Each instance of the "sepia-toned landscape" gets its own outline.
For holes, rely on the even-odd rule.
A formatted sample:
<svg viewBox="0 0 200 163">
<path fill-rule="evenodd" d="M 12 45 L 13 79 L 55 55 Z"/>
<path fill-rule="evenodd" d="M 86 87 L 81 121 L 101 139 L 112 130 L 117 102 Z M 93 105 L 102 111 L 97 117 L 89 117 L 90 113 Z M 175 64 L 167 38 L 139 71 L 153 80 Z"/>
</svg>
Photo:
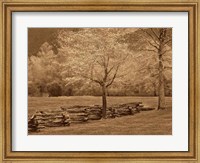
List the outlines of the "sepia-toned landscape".
<svg viewBox="0 0 200 163">
<path fill-rule="evenodd" d="M 28 28 L 28 134 L 35 135 L 171 135 L 172 133 L 172 28 Z"/>
</svg>

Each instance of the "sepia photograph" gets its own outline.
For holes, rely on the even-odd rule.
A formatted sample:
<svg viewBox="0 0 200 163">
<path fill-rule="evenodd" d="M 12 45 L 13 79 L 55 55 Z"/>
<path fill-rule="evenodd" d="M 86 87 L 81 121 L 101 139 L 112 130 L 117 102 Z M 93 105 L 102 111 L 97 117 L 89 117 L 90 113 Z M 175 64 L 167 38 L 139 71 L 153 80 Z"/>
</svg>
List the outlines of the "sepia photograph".
<svg viewBox="0 0 200 163">
<path fill-rule="evenodd" d="M 28 135 L 172 135 L 172 28 L 136 28 L 132 27 L 126 28 L 105 28 L 28 28 L 28 125 Z"/>
</svg>

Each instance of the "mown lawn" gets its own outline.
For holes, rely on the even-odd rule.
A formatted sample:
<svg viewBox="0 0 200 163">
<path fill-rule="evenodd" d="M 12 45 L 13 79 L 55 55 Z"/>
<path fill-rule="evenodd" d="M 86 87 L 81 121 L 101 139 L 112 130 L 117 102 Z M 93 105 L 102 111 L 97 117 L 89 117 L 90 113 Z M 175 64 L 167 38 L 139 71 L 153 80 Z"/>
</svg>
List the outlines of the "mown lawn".
<svg viewBox="0 0 200 163">
<path fill-rule="evenodd" d="M 58 127 L 46 128 L 36 133 L 30 133 L 32 134 L 55 135 L 172 135 L 172 102 L 171 97 L 166 97 L 166 110 L 140 112 L 132 116 L 126 116 L 118 118 L 101 120 L 95 121 L 86 122 L 85 124 L 73 124 L 69 127 Z M 70 97 L 29 97 L 29 116 L 35 113 L 36 110 L 40 110 L 57 109 L 61 106 L 86 105 L 101 105 L 101 97 L 87 96 L 81 96 L 79 97 L 75 96 Z M 108 97 L 108 105 L 128 103 L 131 102 L 142 102 L 146 106 L 153 107 L 157 107 L 157 97 Z"/>
</svg>

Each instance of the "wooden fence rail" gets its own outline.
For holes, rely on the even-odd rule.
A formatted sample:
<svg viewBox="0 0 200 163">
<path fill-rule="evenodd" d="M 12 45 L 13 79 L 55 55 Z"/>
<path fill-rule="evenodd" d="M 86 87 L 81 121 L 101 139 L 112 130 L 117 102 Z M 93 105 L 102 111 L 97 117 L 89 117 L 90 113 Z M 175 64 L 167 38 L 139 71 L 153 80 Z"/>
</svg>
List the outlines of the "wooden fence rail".
<svg viewBox="0 0 200 163">
<path fill-rule="evenodd" d="M 63 106 L 58 109 L 46 111 L 46 112 L 42 111 L 38 111 L 33 115 L 29 119 L 28 124 L 28 128 L 30 132 L 35 132 L 46 127 L 53 127 L 70 126 L 70 124 L 75 123 L 87 123 L 87 121 L 98 120 L 102 119 L 102 110 L 101 106 L 97 105 L 93 105 L 95 106 L 79 106 L 67 107 Z M 132 103 L 122 104 L 118 105 L 114 105 L 110 107 L 108 107 L 107 112 L 107 118 L 112 118 L 130 115 L 133 115 L 140 112 L 141 111 L 149 111 L 154 109 L 156 108 L 145 108 L 142 104 L 141 102 L 134 102 Z"/>
</svg>

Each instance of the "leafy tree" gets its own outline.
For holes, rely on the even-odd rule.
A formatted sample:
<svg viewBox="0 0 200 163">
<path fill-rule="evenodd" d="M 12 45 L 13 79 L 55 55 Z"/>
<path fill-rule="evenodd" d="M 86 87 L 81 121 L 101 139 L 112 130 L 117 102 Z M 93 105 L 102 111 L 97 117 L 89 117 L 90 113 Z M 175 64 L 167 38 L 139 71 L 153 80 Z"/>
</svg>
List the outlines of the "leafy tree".
<svg viewBox="0 0 200 163">
<path fill-rule="evenodd" d="M 108 28 L 86 28 L 76 31 L 66 30 L 64 29 L 59 31 L 58 38 L 62 48 L 59 52 L 66 56 L 68 61 L 65 65 L 66 70 L 63 71 L 63 74 L 67 74 L 67 78 L 71 81 L 74 80 L 78 80 L 83 79 L 95 83 L 101 87 L 102 91 L 102 112 L 103 118 L 106 118 L 107 98 L 107 94 L 108 88 L 112 85 L 115 80 L 120 78 L 124 76 L 128 72 L 125 72 L 126 65 L 125 64 L 130 54 L 127 48 L 127 45 L 118 42 L 119 37 L 126 33 L 126 29 Z M 72 75 L 73 76 L 69 77 L 69 73 L 73 73 Z"/>
<path fill-rule="evenodd" d="M 55 82 L 48 84 L 47 87 L 48 92 L 50 97 L 59 96 L 63 95 L 62 94 L 62 86 L 56 82 Z"/>
<path fill-rule="evenodd" d="M 136 31 L 137 32 L 127 34 L 123 39 L 120 40 L 123 42 L 128 42 L 129 48 L 129 49 L 138 53 L 138 57 L 146 60 L 146 64 L 142 64 L 142 66 L 144 65 L 148 65 L 147 69 L 153 69 L 158 72 L 158 92 L 159 96 L 158 103 L 158 109 L 164 109 L 165 107 L 165 70 L 167 69 L 171 69 L 170 63 L 172 40 L 172 29 L 170 28 L 143 28 Z M 154 61 L 153 63 L 151 58 L 154 58 L 155 62 Z M 165 63 L 169 63 L 167 64 L 165 66 Z M 140 60 L 140 64 L 141 66 L 141 62 Z M 143 55 L 148 55 L 146 56 Z"/>
<path fill-rule="evenodd" d="M 31 96 L 39 96 L 40 94 L 40 92 L 36 84 L 34 83 L 29 82 L 28 85 L 28 95 Z"/>
<path fill-rule="evenodd" d="M 60 74 L 60 63 L 56 60 L 58 60 L 58 55 L 56 55 L 52 49 L 52 48 L 53 47 L 46 42 L 42 44 L 42 45 L 36 56 L 34 55 L 30 56 L 28 62 L 29 66 L 28 67 L 28 77 L 29 83 L 33 83 L 28 87 L 31 89 L 30 87 L 32 86 L 37 87 L 40 93 L 35 95 L 39 96 L 43 96 L 43 92 L 44 93 L 47 91 L 46 86 L 49 83 L 53 83 L 51 82 L 56 81 L 60 82 L 62 79 L 61 75 Z"/>
</svg>

